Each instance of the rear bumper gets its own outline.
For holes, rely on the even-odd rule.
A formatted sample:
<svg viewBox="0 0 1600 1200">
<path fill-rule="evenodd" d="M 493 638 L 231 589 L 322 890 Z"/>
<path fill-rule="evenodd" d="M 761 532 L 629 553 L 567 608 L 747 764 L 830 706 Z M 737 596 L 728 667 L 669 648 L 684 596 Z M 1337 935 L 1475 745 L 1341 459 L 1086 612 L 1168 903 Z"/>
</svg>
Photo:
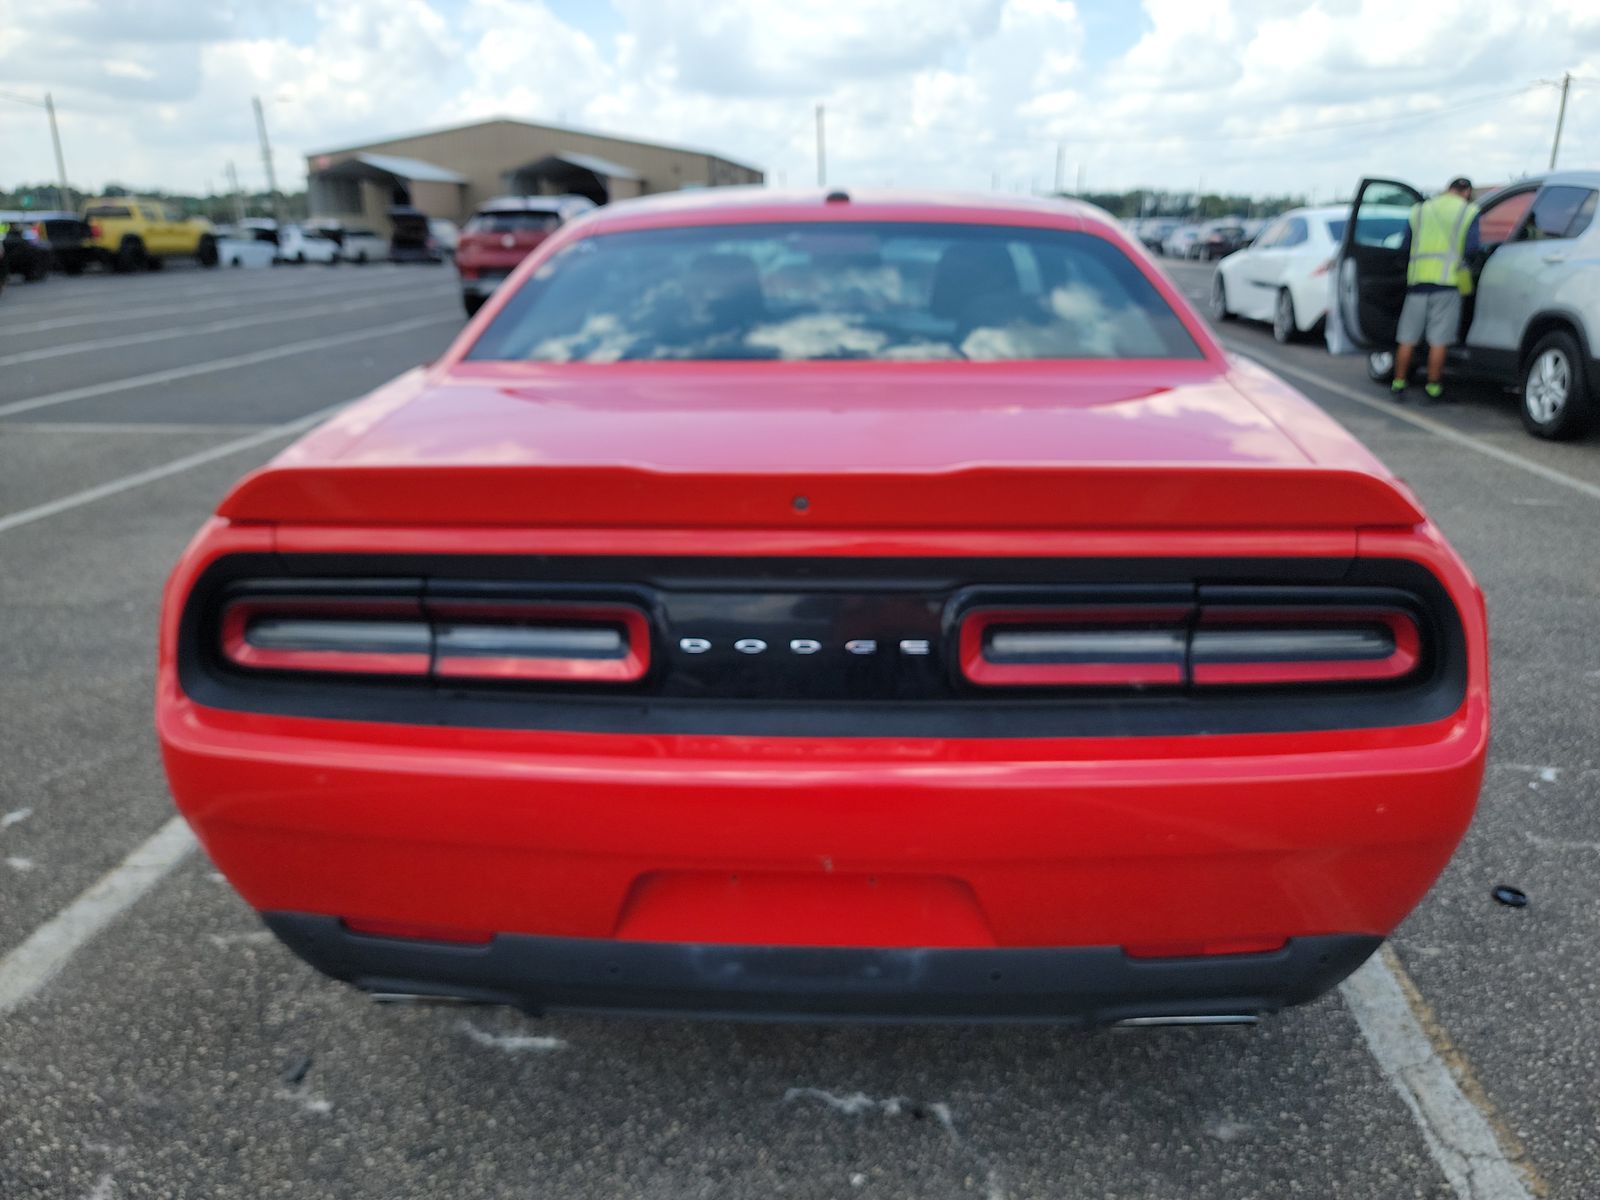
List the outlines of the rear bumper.
<svg viewBox="0 0 1600 1200">
<path fill-rule="evenodd" d="M 1296 938 L 1274 953 L 1140 961 L 1113 947 L 1000 949 L 834 948 L 665 943 L 502 935 L 479 947 L 352 934 L 336 918 L 274 911 L 263 918 L 280 939 L 316 969 L 367 990 L 509 1004 L 528 1010 L 606 1010 L 741 1018 L 874 1020 L 1045 1021 L 1097 1025 L 1132 1019 L 1253 1017 L 1313 999 L 1350 974 L 1382 943 L 1376 936 L 1337 935 Z"/>
<path fill-rule="evenodd" d="M 473 298 L 487 298 L 503 283 L 509 274 L 509 270 L 483 270 L 474 278 L 461 277 L 462 295 Z"/>
</svg>

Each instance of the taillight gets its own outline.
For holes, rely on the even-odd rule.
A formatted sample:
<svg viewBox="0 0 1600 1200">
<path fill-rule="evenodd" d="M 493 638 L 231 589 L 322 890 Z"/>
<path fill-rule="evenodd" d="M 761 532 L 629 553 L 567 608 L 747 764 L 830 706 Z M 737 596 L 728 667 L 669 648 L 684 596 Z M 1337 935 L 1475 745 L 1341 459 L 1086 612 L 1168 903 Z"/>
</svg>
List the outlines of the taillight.
<svg viewBox="0 0 1600 1200">
<path fill-rule="evenodd" d="M 249 669 L 364 674 L 427 676 L 430 670 L 432 634 L 415 599 L 271 598 L 233 600 L 223 611 L 220 634 L 222 656 L 233 665 Z"/>
<path fill-rule="evenodd" d="M 1121 606 L 981 610 L 969 613 L 962 623 L 959 652 L 962 672 L 970 682 L 983 686 L 1170 686 L 1183 684 L 1188 608 L 1168 606 Z"/>
<path fill-rule="evenodd" d="M 90 236 L 94 239 L 100 239 L 102 236 L 102 228 L 98 222 L 89 222 L 89 228 Z"/>
<path fill-rule="evenodd" d="M 1336 256 L 1327 259 L 1318 265 L 1311 273 L 1313 277 L 1325 275 L 1333 266 L 1336 260 Z"/>
<path fill-rule="evenodd" d="M 1415 673 L 1422 662 L 1422 636 L 1416 617 L 1404 608 L 1366 605 L 1202 604 L 1195 606 L 1040 607 L 974 610 L 965 615 L 960 625 L 959 668 L 965 681 L 983 687 L 1210 687 L 1397 682 Z"/>
<path fill-rule="evenodd" d="M 1395 681 L 1409 675 L 1420 662 L 1421 639 L 1416 620 L 1399 609 L 1249 607 L 1243 608 L 1203 608 L 1190 644 L 1190 676 L 1197 686 Z"/>
<path fill-rule="evenodd" d="M 642 611 L 626 605 L 558 605 L 459 601 L 428 602 L 435 642 L 434 674 L 439 678 L 626 683 L 644 678 L 650 663 L 649 622 Z"/>
<path fill-rule="evenodd" d="M 246 670 L 395 676 L 452 680 L 490 680 L 628 684 L 643 678 L 650 668 L 650 625 L 643 610 L 616 602 L 559 604 L 441 599 L 291 596 L 245 596 L 224 606 L 218 635 L 220 653 L 227 663 Z"/>
</svg>

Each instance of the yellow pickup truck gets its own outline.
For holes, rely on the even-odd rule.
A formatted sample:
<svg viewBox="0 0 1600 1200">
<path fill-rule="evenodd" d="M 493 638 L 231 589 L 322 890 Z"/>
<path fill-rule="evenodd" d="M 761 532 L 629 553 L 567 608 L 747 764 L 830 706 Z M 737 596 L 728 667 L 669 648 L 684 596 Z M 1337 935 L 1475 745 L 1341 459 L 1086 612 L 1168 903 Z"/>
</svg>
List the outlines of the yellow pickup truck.
<svg viewBox="0 0 1600 1200">
<path fill-rule="evenodd" d="M 202 266 L 213 267 L 218 261 L 215 229 L 205 218 L 183 218 L 168 202 L 136 197 L 110 197 L 87 201 L 83 209 L 83 219 L 90 229 L 86 243 L 113 271 L 122 272 L 159 268 L 167 258 L 194 257 Z"/>
</svg>

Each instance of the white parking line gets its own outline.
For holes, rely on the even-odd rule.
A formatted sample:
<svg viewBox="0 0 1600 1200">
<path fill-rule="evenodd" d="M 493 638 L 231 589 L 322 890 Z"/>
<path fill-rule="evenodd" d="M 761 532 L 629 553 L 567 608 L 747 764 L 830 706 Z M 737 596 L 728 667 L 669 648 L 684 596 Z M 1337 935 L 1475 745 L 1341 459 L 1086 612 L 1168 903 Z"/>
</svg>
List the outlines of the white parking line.
<svg viewBox="0 0 1600 1200">
<path fill-rule="evenodd" d="M 0 1014 L 12 1013 L 46 985 L 82 947 L 160 881 L 191 853 L 197 843 L 183 818 L 173 817 L 77 898 L 0 959 Z"/>
<path fill-rule="evenodd" d="M 433 291 L 408 292 L 399 296 L 387 289 L 384 294 L 370 299 L 342 300 L 335 303 L 308 307 L 292 307 L 289 311 L 230 318 L 201 325 L 182 325 L 166 330 L 131 334 L 52 346 L 0 356 L 0 367 L 122 346 L 137 345 L 209 333 L 214 333 L 398 304 L 411 303 L 436 297 Z M 448 293 L 441 291 L 436 294 L 442 297 Z"/>
<path fill-rule="evenodd" d="M 311 351 L 336 347 L 424 328 L 448 322 L 460 323 L 463 319 L 452 314 L 436 314 L 364 329 L 333 334 L 126 378 L 42 395 L 0 406 L 0 417 L 80 400 L 257 364 Z"/>
<path fill-rule="evenodd" d="M 112 422 L 42 422 L 8 422 L 0 426 L 0 435 L 32 434 L 39 435 L 83 434 L 98 435 L 134 435 L 145 434 L 163 436 L 193 434 L 250 433 L 266 427 L 258 424 L 215 422 L 210 423 Z"/>
<path fill-rule="evenodd" d="M 342 407 L 341 403 L 286 423 L 272 426 L 142 471 L 118 478 L 48 502 L 0 517 L 0 534 L 14 529 L 183 472 L 219 459 L 307 430 Z"/>
<path fill-rule="evenodd" d="M 1497 1135 L 1489 1117 L 1469 1098 L 1421 1024 L 1401 980 L 1404 971 L 1387 945 L 1341 985 L 1341 992 L 1383 1074 L 1402 1098 L 1419 1127 L 1428 1148 L 1459 1200 L 1530 1200 L 1544 1192 L 1536 1178 L 1526 1180 Z"/>
<path fill-rule="evenodd" d="M 105 305 L 108 300 L 134 303 L 164 295 L 198 296 L 236 293 L 250 289 L 263 291 L 275 288 L 290 290 L 300 286 L 313 286 L 322 281 L 353 280 L 356 276 L 338 272 L 302 272 L 297 269 L 292 271 L 240 271 L 199 274 L 191 272 L 160 273 L 133 279 L 84 278 L 57 292 L 54 281 L 48 290 L 31 292 L 29 304 L 43 310 L 64 310 L 66 306 L 84 306 Z M 386 266 L 371 274 L 398 272 L 400 267 Z"/>
<path fill-rule="evenodd" d="M 1426 431 L 1455 444 L 1596 499 L 1600 499 L 1600 485 L 1580 479 L 1460 431 L 1443 422 L 1380 400 L 1281 359 L 1231 342 L 1224 342 L 1235 352 L 1281 374 L 1288 375 Z"/>
<path fill-rule="evenodd" d="M 308 294 L 305 285 L 255 289 L 245 293 L 236 288 L 221 288 L 208 291 L 182 291 L 183 303 L 144 305 L 135 298 L 109 297 L 79 311 L 25 324 L 0 326 L 0 337 L 41 332 L 83 325 L 100 326 L 161 316 L 178 316 L 188 313 L 208 313 L 221 309 L 260 305 L 301 295 L 317 298 L 341 294 L 357 294 L 376 285 L 385 290 L 392 289 L 392 280 L 377 279 L 367 276 L 360 281 L 350 280 L 348 287 L 340 279 L 339 286 L 319 287 Z M 206 299 L 213 294 L 238 298 L 213 301 Z"/>
</svg>

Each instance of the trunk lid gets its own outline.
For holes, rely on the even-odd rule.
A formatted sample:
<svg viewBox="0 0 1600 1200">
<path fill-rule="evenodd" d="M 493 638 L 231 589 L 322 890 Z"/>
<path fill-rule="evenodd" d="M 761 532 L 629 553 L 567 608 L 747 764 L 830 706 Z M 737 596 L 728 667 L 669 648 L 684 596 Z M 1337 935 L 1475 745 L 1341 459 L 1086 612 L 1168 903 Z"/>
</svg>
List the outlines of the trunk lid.
<svg viewBox="0 0 1600 1200">
<path fill-rule="evenodd" d="M 1422 515 L 1377 463 L 1302 400 L 1316 438 L 1290 436 L 1281 394 L 1265 407 L 1211 363 L 803 364 L 774 371 L 772 364 L 711 363 L 585 366 L 467 363 L 435 378 L 416 371 L 337 417 L 239 485 L 218 512 L 235 520 L 394 525 L 920 528 L 1336 528 L 1416 524 Z"/>
</svg>

